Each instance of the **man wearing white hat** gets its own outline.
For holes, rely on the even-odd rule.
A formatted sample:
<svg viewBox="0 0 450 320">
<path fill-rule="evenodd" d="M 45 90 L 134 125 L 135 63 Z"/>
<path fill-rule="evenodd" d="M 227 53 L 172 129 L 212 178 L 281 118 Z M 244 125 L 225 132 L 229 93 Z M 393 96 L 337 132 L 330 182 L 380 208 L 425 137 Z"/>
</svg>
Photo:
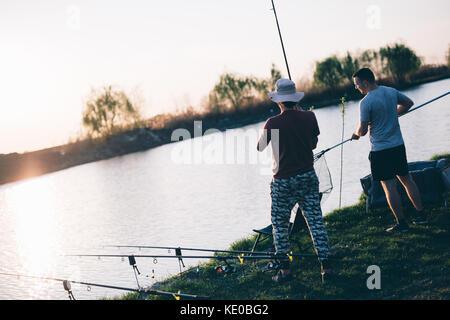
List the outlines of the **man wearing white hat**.
<svg viewBox="0 0 450 320">
<path fill-rule="evenodd" d="M 262 152 L 268 144 L 272 141 L 272 150 L 275 163 L 273 180 L 270 185 L 272 202 L 271 207 L 271 214 L 274 243 L 277 255 L 286 255 L 290 252 L 289 245 L 289 228 L 290 212 L 298 201 L 310 231 L 311 237 L 322 268 L 322 276 L 323 282 L 333 273 L 329 267 L 328 260 L 330 253 L 328 242 L 328 236 L 324 226 L 319 195 L 319 182 L 313 166 L 313 151 L 316 147 L 320 133 L 317 121 L 313 111 L 303 111 L 297 107 L 298 102 L 304 97 L 304 92 L 296 92 L 295 83 L 288 79 L 279 79 L 276 84 L 276 92 L 269 93 L 269 98 L 277 104 L 282 112 L 278 115 L 270 118 L 266 121 L 263 132 L 258 143 L 257 150 Z M 288 259 L 282 259 L 281 264 L 281 269 L 272 279 L 276 282 L 281 282 L 291 278 Z"/>
</svg>

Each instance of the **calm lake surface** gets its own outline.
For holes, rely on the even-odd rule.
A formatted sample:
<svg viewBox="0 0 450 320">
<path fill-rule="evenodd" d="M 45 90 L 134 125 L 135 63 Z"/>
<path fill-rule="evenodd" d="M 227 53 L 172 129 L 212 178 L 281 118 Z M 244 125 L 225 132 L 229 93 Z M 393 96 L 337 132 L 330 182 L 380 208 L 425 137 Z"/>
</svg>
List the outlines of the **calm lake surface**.
<svg viewBox="0 0 450 320">
<path fill-rule="evenodd" d="M 264 154 L 257 154 L 253 139 L 261 132 L 264 122 L 246 127 L 210 134 L 195 139 L 178 142 L 142 152 L 79 166 L 40 177 L 0 186 L 0 271 L 136 288 L 136 280 L 127 259 L 65 257 L 64 254 L 132 253 L 139 254 L 169 254 L 167 250 L 129 250 L 103 247 L 120 244 L 197 247 L 221 249 L 228 248 L 232 242 L 252 235 L 252 229 L 270 225 L 270 148 Z M 450 101 L 448 96 L 399 119 L 410 161 L 427 160 L 436 153 L 450 152 Z M 362 191 L 359 179 L 369 173 L 368 151 L 369 145 L 368 136 L 344 145 L 342 207 L 357 203 Z M 62 283 L 4 276 L 0 276 L 0 299 L 67 299 Z M 314 110 L 321 130 L 317 152 L 339 143 L 341 138 L 342 117 L 338 106 Z M 156 264 L 150 259 L 136 258 L 140 272 L 139 280 L 140 286 L 147 286 L 179 272 L 177 259 L 158 259 Z M 334 189 L 322 207 L 324 216 L 339 206 L 340 149 L 336 148 L 325 155 L 333 179 Z M 418 105 L 448 91 L 450 87 L 450 79 L 420 86 L 404 92 Z M 72 284 L 72 288 L 76 299 L 94 299 L 119 296 L 126 292 Z M 347 105 L 345 116 L 345 138 L 350 137 L 358 122 L 358 102 L 352 102 Z M 229 141 L 227 136 L 249 136 L 249 143 L 244 146 Z M 196 266 L 199 261 L 185 261 L 186 266 Z"/>
</svg>

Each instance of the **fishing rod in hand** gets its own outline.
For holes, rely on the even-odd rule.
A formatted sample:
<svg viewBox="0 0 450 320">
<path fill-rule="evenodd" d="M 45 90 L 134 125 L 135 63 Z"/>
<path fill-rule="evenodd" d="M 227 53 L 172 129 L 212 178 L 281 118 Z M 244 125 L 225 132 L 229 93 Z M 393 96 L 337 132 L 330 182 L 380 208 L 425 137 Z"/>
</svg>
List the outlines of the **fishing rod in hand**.
<svg viewBox="0 0 450 320">
<path fill-rule="evenodd" d="M 284 58 L 288 74 L 290 80 L 292 80 L 289 67 L 288 62 L 286 55 L 284 44 L 281 32 L 274 2 L 274 0 L 271 0 L 272 6 L 272 10 L 273 10 L 276 22 L 280 40 L 282 48 Z M 345 140 L 340 143 L 337 144 L 314 155 L 314 161 L 316 161 L 321 157 L 327 152 L 340 146 L 352 140 L 350 137 L 349 139 Z M 412 112 L 430 103 L 442 98 L 447 95 L 450 94 L 450 91 L 447 92 L 416 107 L 401 115 L 399 116 L 402 116 Z"/>
<path fill-rule="evenodd" d="M 439 96 L 424 103 L 420 105 L 409 110 L 409 111 L 402 115 L 401 116 L 405 115 L 418 109 L 430 103 L 442 98 L 447 95 L 450 94 L 450 91 L 447 91 L 447 92 Z"/>
<path fill-rule="evenodd" d="M 409 110 L 410 111 L 398 116 L 400 117 L 410 113 L 429 104 L 450 94 L 450 91 L 447 91 L 447 92 L 422 104 Z M 317 160 L 327 152 L 338 147 L 339 146 L 348 142 L 352 140 L 352 138 L 350 138 L 348 139 L 343 141 L 331 147 L 321 151 L 318 153 L 314 155 L 314 161 L 316 161 Z"/>
</svg>

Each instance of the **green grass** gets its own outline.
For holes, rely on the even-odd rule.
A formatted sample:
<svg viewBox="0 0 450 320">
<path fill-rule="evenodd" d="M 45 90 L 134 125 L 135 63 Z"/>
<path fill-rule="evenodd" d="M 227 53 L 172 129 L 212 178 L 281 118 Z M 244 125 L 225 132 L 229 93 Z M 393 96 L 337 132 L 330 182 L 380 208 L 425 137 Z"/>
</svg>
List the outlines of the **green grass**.
<svg viewBox="0 0 450 320">
<path fill-rule="evenodd" d="M 190 269 L 179 275 L 170 278 L 158 284 L 160 290 L 205 295 L 216 300 L 229 299 L 233 300 L 288 299 L 450 299 L 450 256 L 448 247 L 450 242 L 450 210 L 440 207 L 426 207 L 430 223 L 424 226 L 410 225 L 410 232 L 406 234 L 386 234 L 385 229 L 394 224 L 393 214 L 387 209 L 377 209 L 367 213 L 362 199 L 359 204 L 334 211 L 324 218 L 331 245 L 335 258 L 333 266 L 338 275 L 334 281 L 325 285 L 321 284 L 320 266 L 316 258 L 295 258 L 292 264 L 294 280 L 282 285 L 274 284 L 271 279 L 273 272 L 263 272 L 259 269 L 268 261 L 261 261 L 257 263 L 247 262 L 234 264 L 237 272 L 224 275 L 216 272 L 217 261 L 211 261 L 200 266 L 200 274 L 194 269 Z M 291 248 L 298 253 L 314 253 L 308 230 L 304 229 L 291 236 Z M 371 265 L 378 265 L 381 270 L 381 290 L 368 290 L 366 283 L 368 278 L 367 269 Z M 254 237 L 240 240 L 232 244 L 230 250 L 250 250 L 254 241 Z M 142 298 L 135 294 L 128 294 L 122 299 L 135 299 Z M 152 296 L 148 299 L 166 299 L 169 298 Z M 264 246 L 273 246 L 268 239 Z"/>
<path fill-rule="evenodd" d="M 448 153 L 444 154 L 441 154 L 435 155 L 430 159 L 433 160 L 446 159 L 450 159 L 450 154 Z"/>
<path fill-rule="evenodd" d="M 411 226 L 409 234 L 393 235 L 387 234 L 384 230 L 394 222 L 389 210 L 377 210 L 366 214 L 364 204 L 360 204 L 335 211 L 324 218 L 336 259 L 333 265 L 339 276 L 333 282 L 325 286 L 321 284 L 319 262 L 314 258 L 295 258 L 292 265 L 294 280 L 288 284 L 274 285 L 271 280 L 272 273 L 259 271 L 264 262 L 256 263 L 246 262 L 242 265 L 234 264 L 238 271 L 224 276 L 217 273 L 214 269 L 218 263 L 214 261 L 201 265 L 199 275 L 194 268 L 159 283 L 160 290 L 190 293 L 209 296 L 213 299 L 251 300 L 266 299 L 406 299 L 450 299 L 450 257 L 448 247 L 450 240 L 450 211 L 443 208 L 427 208 L 431 223 L 426 226 Z M 302 230 L 291 238 L 292 249 L 296 252 L 314 253 L 308 231 Z M 369 265 L 378 265 L 381 270 L 381 290 L 367 290 L 366 281 L 369 276 L 366 272 Z M 230 249 L 235 250 L 250 249 L 254 239 L 244 239 L 232 245 Z M 129 294 L 123 299 L 138 299 L 137 294 Z M 161 299 L 164 297 L 151 297 L 151 299 Z"/>
</svg>

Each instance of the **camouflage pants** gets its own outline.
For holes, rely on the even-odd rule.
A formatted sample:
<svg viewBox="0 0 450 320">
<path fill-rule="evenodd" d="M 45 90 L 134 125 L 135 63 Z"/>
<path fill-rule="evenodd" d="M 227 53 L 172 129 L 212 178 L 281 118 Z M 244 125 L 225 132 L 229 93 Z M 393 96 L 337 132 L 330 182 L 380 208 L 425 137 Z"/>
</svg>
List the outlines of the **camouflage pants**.
<svg viewBox="0 0 450 320">
<path fill-rule="evenodd" d="M 290 252 L 289 243 L 289 223 L 291 211 L 298 201 L 302 212 L 309 229 L 315 250 L 319 260 L 326 260 L 330 254 L 328 236 L 324 226 L 319 196 L 319 182 L 315 170 L 311 171 L 285 179 L 273 179 L 270 185 L 272 202 L 271 207 L 271 215 L 273 230 L 273 236 L 275 248 L 277 254 L 286 254 Z"/>
</svg>

